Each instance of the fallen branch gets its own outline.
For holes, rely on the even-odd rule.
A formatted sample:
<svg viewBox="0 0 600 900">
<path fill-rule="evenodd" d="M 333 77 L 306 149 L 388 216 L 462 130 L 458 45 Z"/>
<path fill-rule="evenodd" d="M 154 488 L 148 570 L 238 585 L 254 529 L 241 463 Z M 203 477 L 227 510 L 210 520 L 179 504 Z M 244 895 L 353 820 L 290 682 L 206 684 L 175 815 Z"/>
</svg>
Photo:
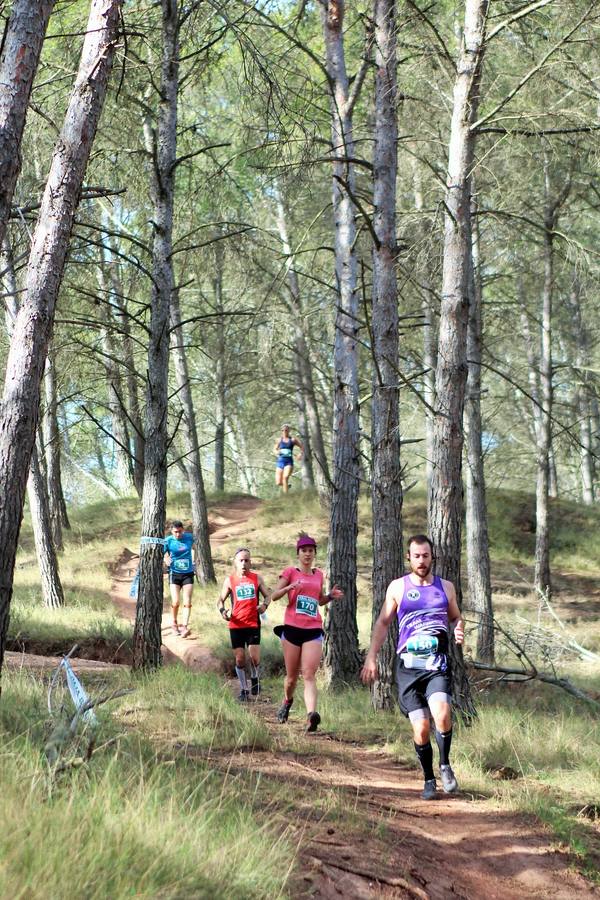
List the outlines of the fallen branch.
<svg viewBox="0 0 600 900">
<path fill-rule="evenodd" d="M 596 707 L 600 708 L 600 703 L 582 690 L 578 688 L 568 679 L 564 677 L 557 677 L 548 673 L 539 671 L 534 667 L 529 670 L 521 668 L 515 668 L 493 665 L 471 660 L 467 663 L 475 669 L 496 672 L 507 675 L 517 676 L 520 680 L 525 681 L 538 680 L 561 688 L 573 696 Z"/>
</svg>

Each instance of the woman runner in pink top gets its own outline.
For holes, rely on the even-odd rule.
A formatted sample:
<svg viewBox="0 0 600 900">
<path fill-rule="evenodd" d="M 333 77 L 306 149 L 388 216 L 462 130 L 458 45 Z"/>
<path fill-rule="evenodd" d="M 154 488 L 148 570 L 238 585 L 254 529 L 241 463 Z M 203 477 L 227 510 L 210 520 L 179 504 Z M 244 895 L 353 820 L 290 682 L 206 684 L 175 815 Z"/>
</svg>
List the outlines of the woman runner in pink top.
<svg viewBox="0 0 600 900">
<path fill-rule="evenodd" d="M 316 709 L 317 694 L 316 673 L 321 660 L 323 635 L 322 622 L 319 607 L 345 595 L 335 584 L 327 595 L 324 591 L 324 573 L 313 566 L 317 548 L 315 540 L 307 534 L 301 534 L 296 545 L 298 560 L 297 565 L 286 568 L 281 574 L 277 585 L 271 596 L 271 600 L 278 600 L 287 594 L 288 602 L 284 615 L 284 624 L 273 629 L 282 641 L 286 673 L 284 684 L 284 700 L 278 712 L 278 722 L 285 723 L 288 718 L 298 678 L 301 671 L 304 681 L 304 696 L 307 713 L 307 732 L 315 732 L 320 722 L 320 716 Z"/>
</svg>

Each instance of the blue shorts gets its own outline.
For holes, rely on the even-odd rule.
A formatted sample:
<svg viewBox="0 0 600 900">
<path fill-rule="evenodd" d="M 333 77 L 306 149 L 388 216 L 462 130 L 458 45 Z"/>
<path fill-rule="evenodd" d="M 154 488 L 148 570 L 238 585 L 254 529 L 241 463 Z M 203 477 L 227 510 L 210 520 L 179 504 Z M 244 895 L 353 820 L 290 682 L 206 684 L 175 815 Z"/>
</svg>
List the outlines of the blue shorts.
<svg viewBox="0 0 600 900">
<path fill-rule="evenodd" d="M 276 468 L 281 469 L 285 469 L 283 468 L 289 467 L 293 468 L 293 459 L 290 457 L 278 457 L 276 464 Z"/>
</svg>

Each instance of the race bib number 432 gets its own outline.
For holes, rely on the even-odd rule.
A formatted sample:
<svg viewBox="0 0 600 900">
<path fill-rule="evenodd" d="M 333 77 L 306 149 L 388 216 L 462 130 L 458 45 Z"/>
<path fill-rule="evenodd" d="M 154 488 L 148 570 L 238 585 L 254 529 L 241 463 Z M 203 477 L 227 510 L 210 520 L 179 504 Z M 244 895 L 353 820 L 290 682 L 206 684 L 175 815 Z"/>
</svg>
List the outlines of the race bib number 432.
<svg viewBox="0 0 600 900">
<path fill-rule="evenodd" d="M 315 618 L 317 617 L 318 609 L 318 601 L 314 598 L 299 594 L 296 600 L 296 614 L 306 615 Z"/>
</svg>

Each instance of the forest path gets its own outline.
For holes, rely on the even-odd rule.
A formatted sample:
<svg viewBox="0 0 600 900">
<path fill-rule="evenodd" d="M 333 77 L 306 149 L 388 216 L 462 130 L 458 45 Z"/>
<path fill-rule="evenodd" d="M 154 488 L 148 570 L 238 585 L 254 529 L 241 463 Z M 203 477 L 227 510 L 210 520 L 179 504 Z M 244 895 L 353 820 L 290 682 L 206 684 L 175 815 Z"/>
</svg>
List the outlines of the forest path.
<svg viewBox="0 0 600 900">
<path fill-rule="evenodd" d="M 195 671 L 219 671 L 222 666 L 194 633 L 192 616 L 192 635 L 184 639 L 173 634 L 171 626 L 171 607 L 168 591 L 166 589 L 161 628 L 163 658 L 167 663 L 179 660 Z M 210 507 L 209 516 L 210 539 L 213 552 L 223 543 L 239 535 L 241 539 L 245 532 L 247 523 L 262 504 L 262 500 L 249 496 L 237 496 Z M 138 553 L 125 547 L 115 566 L 111 591 L 111 597 L 122 618 L 127 619 L 133 626 L 135 619 L 136 600 L 129 596 L 130 587 L 138 565 Z M 218 588 L 215 586 L 215 603 Z"/>
<path fill-rule="evenodd" d="M 245 747 L 234 753 L 210 754 L 211 766 L 220 766 L 226 774 L 251 773 L 286 785 L 293 808 L 291 815 L 286 809 L 284 823 L 298 844 L 299 858 L 290 879 L 290 896 L 345 900 L 365 900 L 369 898 L 468 898 L 472 900 L 516 900 L 553 897 L 559 900 L 600 896 L 600 892 L 573 869 L 573 858 L 558 849 L 547 829 L 533 818 L 490 807 L 488 798 L 463 791 L 453 797 L 441 793 L 436 801 L 421 801 L 422 782 L 417 770 L 396 762 L 390 755 L 328 733 L 326 721 L 315 735 L 304 735 L 301 692 L 286 726 L 276 724 L 277 705 L 264 696 L 249 705 L 249 712 L 263 718 L 274 740 L 274 751 L 258 751 Z M 284 732 L 291 728 L 299 752 L 290 751 Z M 339 811 L 332 816 L 323 814 L 329 804 Z M 237 684 L 231 679 L 231 690 L 237 692 Z"/>
<path fill-rule="evenodd" d="M 463 792 L 451 797 L 440 793 L 439 800 L 428 802 L 420 800 L 421 781 L 416 769 L 399 764 L 389 755 L 327 733 L 327 722 L 315 735 L 304 735 L 301 690 L 287 726 L 276 724 L 277 703 L 264 695 L 249 704 L 247 713 L 262 717 L 273 738 L 273 751 L 260 751 L 248 747 L 222 753 L 186 746 L 186 754 L 210 759 L 211 766 L 221 768 L 224 774 L 260 774 L 263 779 L 284 785 L 287 789 L 282 825 L 298 846 L 298 861 L 290 876 L 289 889 L 292 897 L 355 900 L 371 898 L 468 898 L 472 900 L 516 900 L 553 897 L 557 900 L 600 896 L 600 891 L 573 870 L 572 857 L 559 850 L 545 826 L 531 818 L 492 808 L 486 798 Z M 261 502 L 247 496 L 224 502 L 210 511 L 212 548 L 236 535 L 242 536 Z M 222 671 L 221 665 L 194 635 L 185 640 L 171 635 L 168 597 L 162 625 L 165 659 L 180 660 L 196 671 Z M 129 587 L 138 563 L 131 550 L 125 550 L 114 573 L 113 599 L 123 616 L 133 621 L 136 603 L 129 596 Z M 289 729 L 299 752 L 290 751 Z M 237 694 L 237 681 L 227 678 L 231 691 Z M 266 814 L 276 818 L 280 815 L 270 804 Z M 327 815 L 324 811 L 333 806 L 340 814 Z"/>
</svg>

